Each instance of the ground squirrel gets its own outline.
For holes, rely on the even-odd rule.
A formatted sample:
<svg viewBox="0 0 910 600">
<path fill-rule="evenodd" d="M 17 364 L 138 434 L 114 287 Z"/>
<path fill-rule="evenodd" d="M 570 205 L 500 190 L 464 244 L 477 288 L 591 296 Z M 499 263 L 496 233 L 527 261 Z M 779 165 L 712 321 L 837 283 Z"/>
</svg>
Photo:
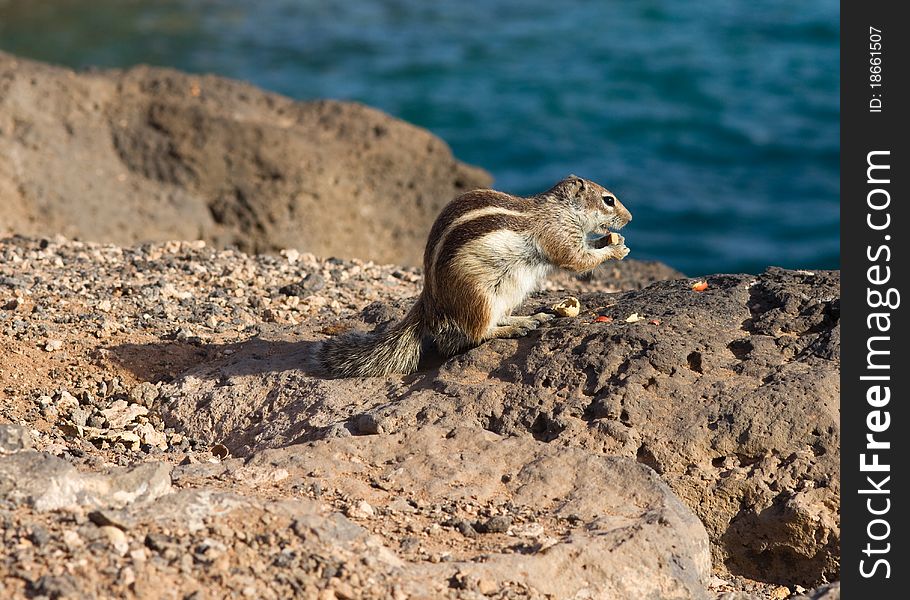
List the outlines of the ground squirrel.
<svg viewBox="0 0 910 600">
<path fill-rule="evenodd" d="M 380 332 L 347 334 L 326 341 L 319 352 L 320 363 L 333 376 L 375 376 L 416 371 L 424 341 L 433 341 L 441 354 L 449 356 L 490 339 L 525 335 L 555 315 L 543 312 L 530 316 L 511 316 L 511 312 L 557 267 L 585 273 L 608 259 L 622 260 L 629 252 L 621 235 L 614 234 L 619 243 L 598 248 L 589 236 L 620 229 L 633 217 L 611 192 L 597 184 L 571 175 L 544 193 L 524 198 L 484 188 L 460 195 L 443 209 L 430 231 L 424 255 L 425 287 L 404 319 Z"/>
</svg>

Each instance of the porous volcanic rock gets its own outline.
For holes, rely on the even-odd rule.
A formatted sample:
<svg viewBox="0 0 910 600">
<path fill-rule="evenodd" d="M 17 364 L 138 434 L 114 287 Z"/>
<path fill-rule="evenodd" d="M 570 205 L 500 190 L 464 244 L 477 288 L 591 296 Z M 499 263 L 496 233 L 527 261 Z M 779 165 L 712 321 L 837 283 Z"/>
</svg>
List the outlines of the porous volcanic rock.
<svg viewBox="0 0 910 600">
<path fill-rule="evenodd" d="M 35 499 L 62 493 L 76 499 L 73 490 L 100 486 L 103 475 L 78 473 L 63 460 L 45 453 L 22 452 L 0 458 L 0 506 L 25 502 L 39 511 L 68 509 L 79 524 L 79 505 L 98 507 L 77 530 L 53 520 L 28 534 L 45 548 L 60 547 L 78 556 L 78 544 L 89 539 L 96 550 L 83 562 L 110 571 L 130 569 L 129 582 L 78 578 L 69 583 L 83 594 L 93 586 L 105 595 L 120 595 L 124 586 L 139 594 L 159 595 L 165 587 L 186 589 L 194 577 L 218 597 L 239 585 L 256 585 L 260 596 L 270 598 L 327 588 L 364 598 L 417 597 L 475 598 L 477 593 L 512 598 L 642 597 L 696 599 L 709 598 L 710 555 L 705 527 L 652 470 L 628 458 L 596 456 L 579 449 L 549 445 L 527 438 L 506 438 L 478 429 L 463 428 L 453 431 L 428 427 L 402 434 L 376 437 L 348 437 L 260 452 L 247 461 L 236 459 L 186 464 L 173 469 L 181 490 L 171 489 L 170 468 L 147 462 L 109 476 L 106 482 L 115 493 L 51 505 Z M 115 482 L 126 477 L 157 492 L 152 497 L 138 497 Z M 18 551 L 36 573 L 46 556 L 26 553 L 33 543 Z M 244 569 L 252 556 L 273 569 Z M 197 570 L 181 569 L 183 554 Z M 32 575 L 31 586 L 47 585 Z M 162 473 L 168 488 L 161 490 Z"/>
<path fill-rule="evenodd" d="M 70 237 L 123 244 L 180 239 L 204 239 L 220 247 L 233 244 L 247 251 L 268 252 L 291 247 L 325 256 L 355 257 L 399 264 L 419 264 L 427 232 L 441 207 L 459 193 L 491 184 L 488 173 L 455 160 L 447 144 L 427 131 L 360 104 L 330 101 L 299 102 L 229 79 L 142 66 L 125 71 L 76 72 L 0 53 L 0 233 Z"/>
<path fill-rule="evenodd" d="M 388 436 L 364 436 L 341 438 L 257 453 L 243 467 L 254 472 L 288 471 L 289 480 L 305 477 L 354 500 L 354 506 L 365 500 L 378 513 L 433 514 L 432 506 L 441 506 L 447 526 L 461 519 L 482 523 L 496 517 L 506 525 L 492 531 L 473 525 L 484 533 L 471 541 L 490 544 L 483 561 L 463 560 L 459 543 L 453 546 L 451 559 L 443 563 L 408 566 L 406 591 L 413 594 L 430 589 L 428 582 L 450 581 L 453 587 L 472 589 L 486 582 L 493 589 L 523 588 L 541 597 L 565 598 L 590 597 L 698 598 L 706 594 L 704 587 L 711 570 L 708 540 L 702 524 L 653 471 L 628 458 L 595 456 L 581 450 L 544 444 L 527 438 L 504 437 L 475 428 L 442 429 L 431 426 Z M 370 486 L 364 486 L 364 475 L 370 476 Z"/>
<path fill-rule="evenodd" d="M 703 521 L 711 538 L 715 566 L 759 580 L 807 586 L 837 579 L 839 526 L 839 273 L 771 269 L 760 275 L 719 275 L 706 278 L 708 290 L 695 292 L 689 279 L 662 281 L 635 292 L 581 294 L 583 314 L 575 319 L 557 319 L 523 339 L 493 341 L 446 361 L 427 359 L 421 371 L 413 376 L 364 379 L 325 379 L 308 360 L 324 335 L 314 322 L 291 335 L 276 328 L 234 348 L 229 355 L 189 370 L 163 390 L 162 414 L 170 425 L 206 441 L 221 442 L 240 455 L 293 442 L 356 434 L 391 434 L 430 425 L 449 428 L 467 426 L 584 449 L 590 453 L 631 457 L 653 468 Z M 331 332 L 365 321 L 375 323 L 403 314 L 407 301 L 370 305 L 359 319 L 347 318 L 329 326 Z M 536 296 L 523 307 L 528 311 L 553 304 L 560 296 L 550 293 Z M 609 316 L 610 322 L 592 322 L 596 314 Z"/>
</svg>

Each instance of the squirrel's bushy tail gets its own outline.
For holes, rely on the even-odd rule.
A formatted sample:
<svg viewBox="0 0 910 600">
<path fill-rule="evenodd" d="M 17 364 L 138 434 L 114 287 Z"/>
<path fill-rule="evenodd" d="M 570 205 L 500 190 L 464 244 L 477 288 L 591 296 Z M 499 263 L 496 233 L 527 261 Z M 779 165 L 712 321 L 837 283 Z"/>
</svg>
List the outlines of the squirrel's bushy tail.
<svg viewBox="0 0 910 600">
<path fill-rule="evenodd" d="M 423 333 L 423 302 L 420 298 L 402 320 L 380 332 L 355 332 L 342 335 L 326 341 L 320 351 L 319 358 L 324 369 L 330 374 L 337 377 L 358 377 L 383 376 L 394 373 L 409 374 L 415 372 L 420 358 Z"/>
</svg>

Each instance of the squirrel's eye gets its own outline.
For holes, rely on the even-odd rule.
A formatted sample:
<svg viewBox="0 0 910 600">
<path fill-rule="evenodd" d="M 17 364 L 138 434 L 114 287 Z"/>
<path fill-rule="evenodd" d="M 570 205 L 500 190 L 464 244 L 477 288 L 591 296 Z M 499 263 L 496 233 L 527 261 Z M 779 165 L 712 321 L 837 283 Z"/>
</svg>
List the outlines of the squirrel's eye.
<svg viewBox="0 0 910 600">
<path fill-rule="evenodd" d="M 615 197 L 614 197 L 610 195 L 603 195 L 602 198 L 605 205 L 609 207 L 613 207 L 615 204 Z"/>
</svg>

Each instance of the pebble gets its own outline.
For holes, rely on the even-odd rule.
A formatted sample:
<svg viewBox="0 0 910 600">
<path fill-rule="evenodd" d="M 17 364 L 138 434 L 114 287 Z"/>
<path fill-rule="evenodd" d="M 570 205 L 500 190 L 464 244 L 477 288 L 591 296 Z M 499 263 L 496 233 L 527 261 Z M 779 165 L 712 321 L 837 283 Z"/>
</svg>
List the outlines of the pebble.
<svg viewBox="0 0 910 600">
<path fill-rule="evenodd" d="M 61 350 L 63 347 L 63 341 L 57 339 L 53 339 L 47 341 L 44 346 L 44 350 L 48 352 L 53 352 Z"/>
<path fill-rule="evenodd" d="M 9 454 L 32 448 L 33 442 L 31 435 L 26 427 L 15 424 L 0 424 L 0 455 Z"/>
<path fill-rule="evenodd" d="M 291 248 L 282 250 L 280 254 L 286 258 L 289 264 L 294 265 L 298 260 L 300 258 L 300 254 L 298 250 Z"/>
<path fill-rule="evenodd" d="M 105 536 L 115 551 L 121 556 L 125 556 L 129 550 L 129 546 L 128 539 L 124 531 L 117 527 L 110 525 L 104 525 L 99 528 L 100 530 Z"/>
<path fill-rule="evenodd" d="M 135 583 L 136 579 L 135 571 L 129 566 L 124 566 L 119 573 L 118 582 L 119 586 L 128 587 Z"/>
<path fill-rule="evenodd" d="M 84 542 L 80 535 L 75 531 L 71 529 L 65 529 L 62 534 L 62 539 L 65 545 L 72 551 L 79 548 L 84 545 Z"/>
<path fill-rule="evenodd" d="M 148 551 L 144 548 L 140 547 L 130 551 L 129 554 L 130 558 L 136 563 L 144 563 L 148 558 Z"/>
<path fill-rule="evenodd" d="M 15 297 L 5 303 L 2 307 L 4 310 L 8 310 L 13 311 L 20 307 L 23 303 L 20 297 Z"/>
<path fill-rule="evenodd" d="M 495 581 L 488 579 L 479 579 L 477 582 L 477 591 L 486 596 L 490 596 L 498 592 L 500 588 L 499 584 Z"/>
<path fill-rule="evenodd" d="M 474 526 L 477 531 L 481 533 L 491 534 L 494 533 L 506 533 L 511 526 L 513 520 L 509 517 L 503 516 L 494 516 L 484 522 L 475 524 Z"/>
<path fill-rule="evenodd" d="M 45 528 L 40 525 L 34 525 L 28 537 L 29 540 L 38 547 L 45 545 L 50 539 L 50 535 Z"/>
<path fill-rule="evenodd" d="M 478 536 L 478 533 L 470 521 L 454 518 L 447 521 L 443 524 L 453 527 L 465 537 L 470 538 L 474 538 Z"/>
<path fill-rule="evenodd" d="M 61 390 L 57 396 L 57 406 L 62 410 L 69 412 L 79 407 L 79 401 L 71 394 L 66 390 Z"/>
<path fill-rule="evenodd" d="M 362 500 L 347 508 L 347 516 L 354 518 L 370 518 L 375 515 L 375 511 L 371 505 L 365 501 Z"/>
<path fill-rule="evenodd" d="M 784 586 L 779 586 L 771 590 L 769 597 L 773 600 L 783 600 L 791 595 L 791 591 L 788 587 Z"/>
<path fill-rule="evenodd" d="M 194 555 L 195 559 L 200 562 L 206 564 L 210 564 L 223 555 L 228 549 L 226 545 L 219 541 L 210 538 L 206 538 L 195 548 Z"/>
<path fill-rule="evenodd" d="M 129 404 L 124 400 L 117 400 L 107 409 L 100 411 L 107 421 L 107 426 L 112 429 L 121 428 L 134 421 L 137 417 L 147 415 L 149 411 L 143 406 L 136 404 Z"/>
<path fill-rule="evenodd" d="M 544 535 L 544 527 L 538 523 L 528 523 L 519 525 L 512 528 L 512 532 L 515 536 L 529 538 L 538 538 Z"/>
<path fill-rule="evenodd" d="M 350 584 L 335 577 L 328 580 L 335 597 L 339 600 L 354 600 L 356 596 L 355 592 Z"/>
<path fill-rule="evenodd" d="M 149 423 L 145 423 L 138 426 L 133 431 L 140 437 L 141 443 L 161 449 L 165 449 L 168 447 L 166 434 L 157 430 Z"/>
<path fill-rule="evenodd" d="M 84 407 L 78 407 L 72 411 L 70 415 L 70 419 L 74 425 L 80 426 L 82 427 L 86 426 L 91 415 L 91 411 Z"/>
<path fill-rule="evenodd" d="M 286 285 L 279 288 L 279 293 L 285 296 L 299 300 L 299 297 L 305 297 L 315 292 L 322 290 L 325 286 L 325 279 L 317 273 L 310 273 L 305 276 L 303 280 Z"/>
<path fill-rule="evenodd" d="M 356 428 L 359 433 L 365 435 L 374 435 L 384 433 L 386 428 L 382 418 L 373 414 L 367 413 L 359 416 L 356 420 Z"/>
</svg>

